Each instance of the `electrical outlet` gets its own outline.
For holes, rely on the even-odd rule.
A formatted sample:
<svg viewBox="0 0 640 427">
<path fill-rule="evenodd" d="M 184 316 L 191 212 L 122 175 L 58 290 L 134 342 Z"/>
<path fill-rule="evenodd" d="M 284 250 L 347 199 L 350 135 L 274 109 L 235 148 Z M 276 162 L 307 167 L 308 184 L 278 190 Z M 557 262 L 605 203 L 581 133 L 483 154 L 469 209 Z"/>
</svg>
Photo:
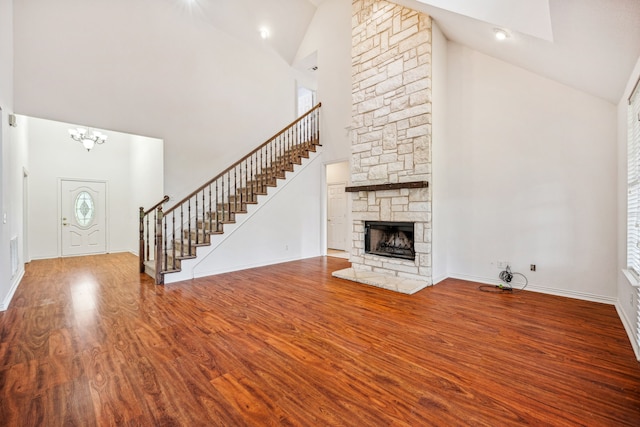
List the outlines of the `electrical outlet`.
<svg viewBox="0 0 640 427">
<path fill-rule="evenodd" d="M 497 261 L 497 268 L 505 270 L 503 269 L 505 269 L 509 266 L 509 262 L 507 261 L 499 261 L 501 260 Z"/>
<path fill-rule="evenodd" d="M 530 270 L 533 272 L 537 271 L 536 270 L 536 266 L 535 264 L 531 264 L 530 266 Z"/>
</svg>

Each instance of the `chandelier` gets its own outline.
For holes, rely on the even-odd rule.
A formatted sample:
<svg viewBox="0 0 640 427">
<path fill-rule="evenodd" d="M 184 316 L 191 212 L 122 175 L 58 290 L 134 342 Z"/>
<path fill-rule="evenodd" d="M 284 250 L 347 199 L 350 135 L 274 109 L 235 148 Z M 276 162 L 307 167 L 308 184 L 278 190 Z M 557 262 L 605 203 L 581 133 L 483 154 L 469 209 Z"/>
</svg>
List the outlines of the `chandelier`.
<svg viewBox="0 0 640 427">
<path fill-rule="evenodd" d="M 93 131 L 79 127 L 74 129 L 69 129 L 69 134 L 72 139 L 81 143 L 88 152 L 93 148 L 94 148 L 95 144 L 103 144 L 107 139 L 107 135 L 97 131 Z"/>
</svg>

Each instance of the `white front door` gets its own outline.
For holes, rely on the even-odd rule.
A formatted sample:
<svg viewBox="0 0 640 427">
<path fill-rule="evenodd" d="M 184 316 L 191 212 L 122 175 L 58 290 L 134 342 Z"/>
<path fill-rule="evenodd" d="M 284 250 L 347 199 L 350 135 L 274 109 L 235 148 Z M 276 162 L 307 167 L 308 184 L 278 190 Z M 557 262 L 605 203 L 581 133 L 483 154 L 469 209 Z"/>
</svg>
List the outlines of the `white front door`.
<svg viewBox="0 0 640 427">
<path fill-rule="evenodd" d="M 346 250 L 346 218 L 347 202 L 344 184 L 333 184 L 328 186 L 328 205 L 327 246 L 331 249 Z"/>
<path fill-rule="evenodd" d="M 71 256 L 106 253 L 106 182 L 90 182 L 70 180 L 61 180 L 61 205 L 60 214 L 61 228 L 62 256 Z"/>
</svg>

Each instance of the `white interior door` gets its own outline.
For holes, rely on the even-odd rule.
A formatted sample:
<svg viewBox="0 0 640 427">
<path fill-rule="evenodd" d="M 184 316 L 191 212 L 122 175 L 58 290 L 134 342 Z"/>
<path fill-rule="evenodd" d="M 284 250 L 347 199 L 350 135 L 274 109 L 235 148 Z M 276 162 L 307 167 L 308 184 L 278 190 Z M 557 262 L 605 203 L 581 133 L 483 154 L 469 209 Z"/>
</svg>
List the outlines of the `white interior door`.
<svg viewBox="0 0 640 427">
<path fill-rule="evenodd" d="M 310 89 L 300 86 L 298 89 L 298 116 L 301 116 L 313 108 L 314 104 L 315 104 L 316 92 Z"/>
<path fill-rule="evenodd" d="M 61 180 L 61 207 L 60 211 L 62 252 L 62 256 L 73 256 L 102 253 L 106 253 L 106 182 L 91 182 L 68 180 Z"/>
<path fill-rule="evenodd" d="M 327 246 L 331 249 L 346 250 L 346 220 L 347 202 L 344 184 L 332 184 L 328 186 L 328 221 L 327 228 L 328 232 L 327 239 Z"/>
</svg>

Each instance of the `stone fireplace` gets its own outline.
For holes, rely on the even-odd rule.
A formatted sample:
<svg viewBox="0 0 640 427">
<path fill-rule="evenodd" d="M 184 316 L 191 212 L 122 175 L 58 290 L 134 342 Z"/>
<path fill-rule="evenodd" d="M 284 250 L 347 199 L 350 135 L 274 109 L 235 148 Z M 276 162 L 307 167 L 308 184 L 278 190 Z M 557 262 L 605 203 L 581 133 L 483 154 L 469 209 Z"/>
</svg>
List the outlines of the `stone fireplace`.
<svg viewBox="0 0 640 427">
<path fill-rule="evenodd" d="M 350 254 L 351 268 L 334 272 L 334 276 L 406 293 L 413 293 L 432 284 L 431 261 L 431 195 L 429 187 L 431 176 L 431 19 L 428 15 L 386 1 L 368 0 L 353 0 L 352 35 L 352 63 L 351 186 L 346 189 L 352 193 L 352 242 Z M 379 251 L 371 251 L 371 242 L 367 243 L 367 231 L 372 223 L 410 223 L 412 227 L 413 256 L 393 257 Z M 407 231 L 387 236 L 387 244 L 403 246 L 409 238 Z"/>
</svg>

